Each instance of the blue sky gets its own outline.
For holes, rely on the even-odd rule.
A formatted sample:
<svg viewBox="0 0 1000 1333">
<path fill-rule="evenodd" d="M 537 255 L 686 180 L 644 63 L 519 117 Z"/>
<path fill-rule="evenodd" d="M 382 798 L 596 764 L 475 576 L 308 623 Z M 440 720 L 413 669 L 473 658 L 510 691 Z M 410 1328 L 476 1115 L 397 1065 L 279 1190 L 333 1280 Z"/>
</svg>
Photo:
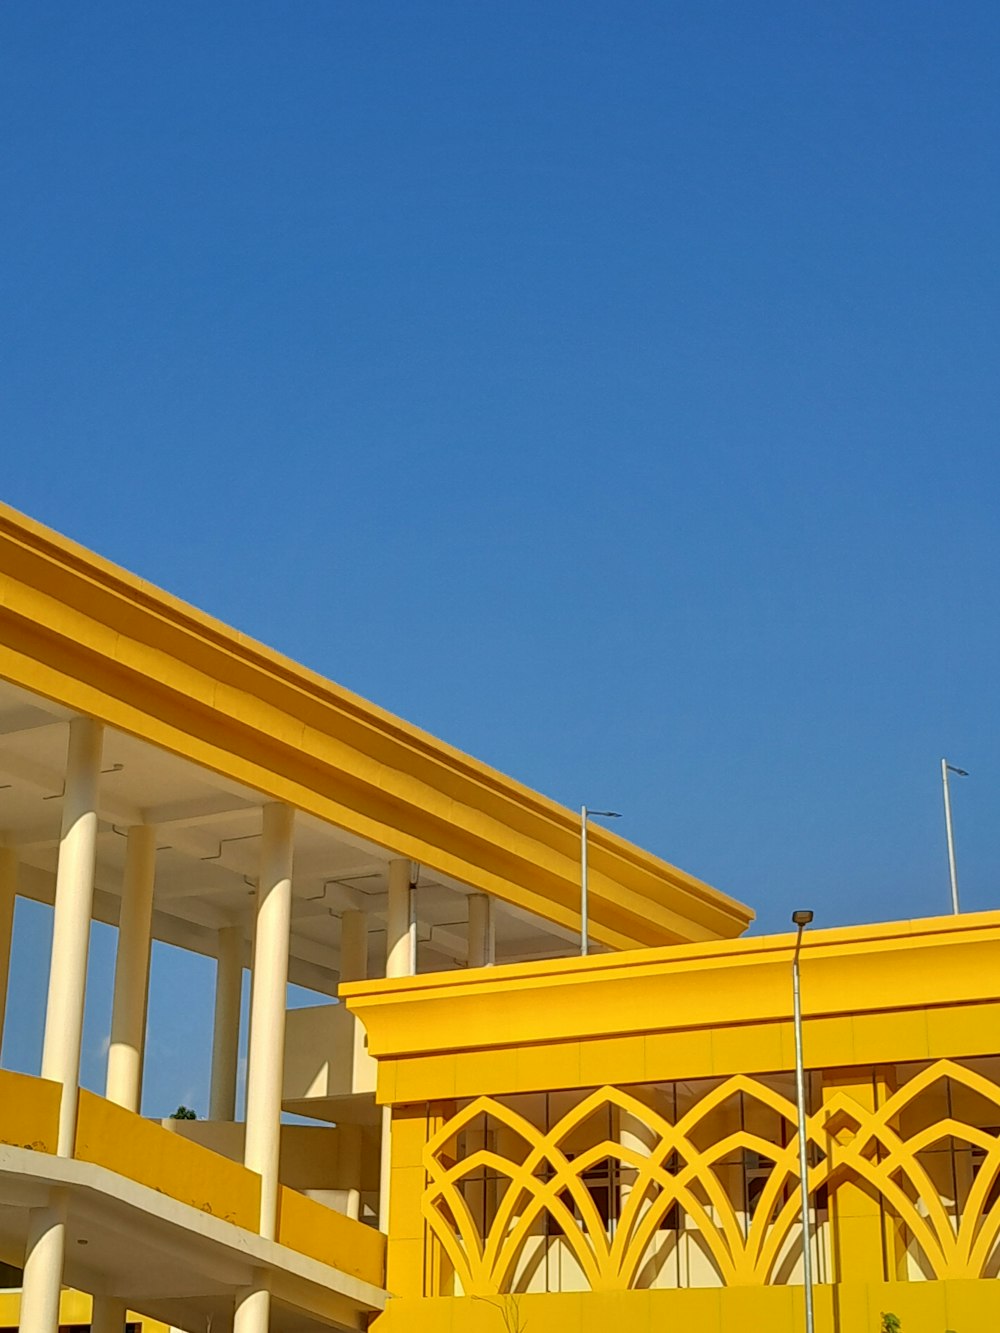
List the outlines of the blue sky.
<svg viewBox="0 0 1000 1333">
<path fill-rule="evenodd" d="M 829 924 L 935 913 L 949 904 L 938 765 L 942 753 L 972 772 L 954 793 L 962 898 L 970 909 L 996 906 L 998 752 L 997 485 L 1000 127 L 995 64 L 1000 8 L 988 3 L 536 3 L 143 3 L 0 5 L 0 417 L 4 499 L 559 800 L 622 809 L 620 832 L 756 906 L 761 930 L 781 929 L 799 904 Z M 45 942 L 39 925 L 18 966 Z"/>
</svg>

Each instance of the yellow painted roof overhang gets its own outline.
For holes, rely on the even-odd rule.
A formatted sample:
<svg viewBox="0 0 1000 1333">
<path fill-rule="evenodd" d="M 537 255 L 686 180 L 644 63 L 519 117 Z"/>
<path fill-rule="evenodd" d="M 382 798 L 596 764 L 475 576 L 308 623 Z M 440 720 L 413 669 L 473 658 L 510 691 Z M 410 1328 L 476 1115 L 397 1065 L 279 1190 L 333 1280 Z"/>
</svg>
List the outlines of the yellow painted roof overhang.
<svg viewBox="0 0 1000 1333">
<path fill-rule="evenodd" d="M 0 677 L 193 761 L 465 883 L 571 929 L 579 928 L 578 816 L 566 809 L 250 639 L 6 506 L 0 505 Z M 590 930 L 594 939 L 617 949 L 736 937 L 754 917 L 747 907 L 602 828 L 593 827 L 590 840 Z"/>
<path fill-rule="evenodd" d="M 340 994 L 366 1027 L 369 1052 L 378 1060 L 379 1101 L 401 1103 L 446 1097 L 784 1070 L 793 1067 L 791 968 L 796 936 L 788 934 L 595 956 L 554 959 L 489 968 L 344 984 Z M 1000 956 L 1000 912 L 994 912 L 808 931 L 802 945 L 802 992 L 809 1068 L 994 1053 Z"/>
</svg>

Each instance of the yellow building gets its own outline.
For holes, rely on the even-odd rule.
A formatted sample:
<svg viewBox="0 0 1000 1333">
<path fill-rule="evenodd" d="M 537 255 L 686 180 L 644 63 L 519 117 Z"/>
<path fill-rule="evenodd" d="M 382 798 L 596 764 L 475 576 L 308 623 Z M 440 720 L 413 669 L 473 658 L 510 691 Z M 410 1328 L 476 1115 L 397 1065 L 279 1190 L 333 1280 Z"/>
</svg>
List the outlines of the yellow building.
<svg viewBox="0 0 1000 1333">
<path fill-rule="evenodd" d="M 792 936 L 743 938 L 753 913 L 732 899 L 597 826 L 590 827 L 588 953 L 581 955 L 579 817 L 7 509 L 0 509 L 0 1024 L 19 1022 L 6 982 L 16 895 L 53 905 L 53 942 L 40 1077 L 0 1072 L 0 1326 L 38 1333 L 79 1325 L 115 1333 L 139 1319 L 197 1333 L 376 1328 L 379 1333 L 594 1333 L 617 1329 L 804 1329 L 803 1236 L 808 1236 L 818 1331 L 879 1330 L 890 1311 L 906 1333 L 964 1333 L 1000 1327 L 1000 913 L 807 932 L 801 949 L 810 1226 L 802 1228 L 791 1000 Z M 140 1116 L 151 939 L 216 959 L 210 1118 L 155 1123 Z M 118 927 L 105 1095 L 79 1087 L 83 1004 L 92 920 Z M 253 977 L 245 1113 L 237 1107 L 241 988 L 246 968 Z M 285 1010 L 289 980 L 317 992 L 314 1007 Z"/>
</svg>

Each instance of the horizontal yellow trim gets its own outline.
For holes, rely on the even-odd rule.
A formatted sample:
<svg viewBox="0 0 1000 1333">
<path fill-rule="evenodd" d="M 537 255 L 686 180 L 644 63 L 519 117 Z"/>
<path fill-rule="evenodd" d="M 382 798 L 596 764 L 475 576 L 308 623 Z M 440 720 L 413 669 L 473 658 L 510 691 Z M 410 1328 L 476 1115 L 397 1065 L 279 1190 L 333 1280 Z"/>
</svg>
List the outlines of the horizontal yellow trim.
<svg viewBox="0 0 1000 1333">
<path fill-rule="evenodd" d="M 17 513 L 0 505 L 0 676 L 77 712 L 83 712 L 467 884 L 572 929 L 579 928 L 578 818 L 575 814 L 225 626 Z M 591 935 L 616 949 L 727 937 L 741 933 L 753 918 L 747 907 L 596 825 L 591 834 Z"/>
<path fill-rule="evenodd" d="M 771 1333 L 793 1333 L 802 1328 L 802 1287 L 798 1284 L 757 1287 L 695 1288 L 616 1292 L 530 1294 L 518 1298 L 517 1312 L 522 1328 L 547 1333 L 605 1333 L 608 1328 L 627 1330 L 686 1329 L 704 1333 L 767 1330 Z M 817 1284 L 814 1291 L 816 1333 L 872 1333 L 880 1327 L 882 1312 L 896 1312 L 905 1333 L 942 1333 L 946 1330 L 996 1329 L 1000 1323 L 1000 1284 L 996 1280 L 956 1281 Z M 374 1333 L 499 1333 L 506 1326 L 502 1310 L 489 1301 L 461 1297 L 405 1298 L 392 1299 L 371 1329 Z"/>
<path fill-rule="evenodd" d="M 245 1167 L 169 1131 L 86 1090 L 80 1090 L 75 1158 L 103 1167 L 197 1209 L 250 1231 L 259 1230 L 260 1198 L 260 1178 Z"/>
<path fill-rule="evenodd" d="M 379 1100 L 396 1103 L 436 1098 L 785 1069 L 791 1067 L 791 966 L 794 936 L 781 936 L 401 979 L 349 983 L 341 993 L 368 1030 L 369 1049 L 379 1062 Z M 997 1048 L 991 1019 L 998 1010 L 996 978 L 1000 973 L 1000 912 L 807 933 L 801 955 L 807 1062 L 815 1067 L 981 1053 Z"/>
<path fill-rule="evenodd" d="M 0 1069 L 0 1144 L 25 1148 L 52 1154 L 56 1152 L 61 1091 L 60 1084 Z"/>
<path fill-rule="evenodd" d="M 285 1186 L 280 1186 L 279 1193 L 278 1239 L 279 1243 L 379 1288 L 384 1287 L 386 1239 L 382 1233 L 360 1222 L 347 1217 Z"/>
</svg>

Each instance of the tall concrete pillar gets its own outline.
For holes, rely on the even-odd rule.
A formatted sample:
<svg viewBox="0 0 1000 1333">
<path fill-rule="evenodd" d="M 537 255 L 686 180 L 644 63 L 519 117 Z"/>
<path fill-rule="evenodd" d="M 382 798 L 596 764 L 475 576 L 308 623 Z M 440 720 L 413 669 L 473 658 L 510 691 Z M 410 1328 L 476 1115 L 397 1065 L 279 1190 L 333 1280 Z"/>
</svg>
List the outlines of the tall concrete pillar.
<svg viewBox="0 0 1000 1333">
<path fill-rule="evenodd" d="M 126 1302 L 115 1297 L 103 1296 L 93 1296 L 93 1302 L 91 1324 L 91 1333 L 124 1333 L 126 1314 Z"/>
<path fill-rule="evenodd" d="M 344 911 L 341 921 L 340 979 L 344 982 L 366 980 L 368 975 L 368 922 L 366 912 L 358 910 Z"/>
<path fill-rule="evenodd" d="M 232 1121 L 236 1118 L 236 1097 L 243 971 L 243 929 L 235 925 L 218 930 L 217 960 L 209 1119 Z"/>
<path fill-rule="evenodd" d="M 128 830 L 115 971 L 113 1008 L 106 1085 L 106 1098 L 134 1112 L 140 1110 L 143 1060 L 147 1018 L 156 843 L 156 828 L 145 825 L 135 825 Z"/>
<path fill-rule="evenodd" d="M 282 804 L 268 804 L 264 809 L 259 883 L 257 892 L 250 1042 L 247 1081 L 246 1138 L 244 1164 L 262 1177 L 260 1235 L 272 1240 L 276 1234 L 281 1101 L 283 1076 L 286 997 L 290 929 L 294 810 Z"/>
<path fill-rule="evenodd" d="M 234 1333 L 268 1333 L 270 1317 L 270 1294 L 265 1275 L 261 1274 L 259 1279 L 238 1293 L 236 1299 L 233 1325 Z"/>
<path fill-rule="evenodd" d="M 23 1274 L 19 1331 L 23 1333 L 59 1333 L 59 1307 L 64 1262 L 66 1231 L 66 1208 L 64 1199 L 56 1192 L 47 1206 L 32 1209 L 29 1215 Z"/>
<path fill-rule="evenodd" d="M 102 726 L 88 717 L 71 721 L 63 803 L 63 814 L 56 883 L 52 949 L 41 1071 L 42 1077 L 62 1084 L 57 1151 L 62 1156 L 72 1155 L 74 1145 L 82 1031 L 96 859 L 97 803 L 102 744 Z"/>
<path fill-rule="evenodd" d="M 406 859 L 395 859 L 389 862 L 388 879 L 386 977 L 413 975 L 415 963 L 410 925 L 411 911 L 411 892 L 410 885 L 411 863 Z"/>
<path fill-rule="evenodd" d="M 96 861 L 97 801 L 102 745 L 102 726 L 89 718 L 79 718 L 70 723 L 54 910 L 52 949 L 41 1068 L 42 1077 L 62 1085 L 56 1150 L 60 1156 L 71 1156 L 74 1149 L 84 1004 Z M 57 1333 L 65 1248 L 66 1216 L 64 1200 L 56 1194 L 50 1206 L 31 1210 L 23 1276 L 21 1333 Z"/>
<path fill-rule="evenodd" d="M 0 1054 L 2 1054 L 3 1030 L 9 980 L 9 969 L 12 941 L 17 878 L 17 855 L 11 848 L 0 848 Z"/>
</svg>

